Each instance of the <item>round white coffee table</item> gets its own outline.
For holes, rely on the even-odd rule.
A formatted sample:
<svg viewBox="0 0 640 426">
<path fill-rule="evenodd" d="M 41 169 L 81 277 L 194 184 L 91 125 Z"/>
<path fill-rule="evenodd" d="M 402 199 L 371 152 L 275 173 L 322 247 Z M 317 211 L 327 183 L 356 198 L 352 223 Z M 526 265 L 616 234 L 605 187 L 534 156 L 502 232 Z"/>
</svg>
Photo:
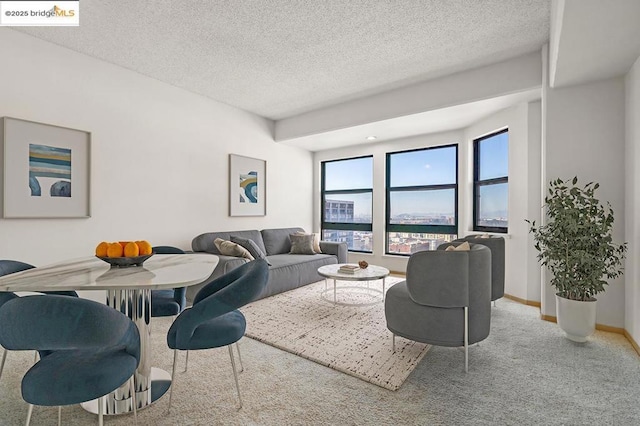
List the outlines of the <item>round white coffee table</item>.
<svg viewBox="0 0 640 426">
<path fill-rule="evenodd" d="M 385 278 L 391 273 L 388 269 L 380 266 L 370 265 L 365 269 L 357 268 L 353 274 L 349 273 L 343 273 L 339 272 L 339 268 L 345 264 L 334 264 L 322 266 L 318 269 L 317 273 L 325 278 L 325 290 L 322 295 L 327 300 L 331 301 L 335 304 L 353 305 L 354 304 L 363 305 L 374 304 L 384 300 L 385 288 Z M 381 299 L 371 303 L 353 303 L 341 302 L 337 300 L 337 281 L 356 282 L 367 281 L 367 282 L 376 280 L 382 280 L 382 291 L 376 288 L 360 286 L 339 286 L 340 290 L 376 293 L 382 295 Z M 327 299 L 326 294 L 331 290 L 328 290 L 328 279 L 333 279 L 333 300 Z"/>
</svg>

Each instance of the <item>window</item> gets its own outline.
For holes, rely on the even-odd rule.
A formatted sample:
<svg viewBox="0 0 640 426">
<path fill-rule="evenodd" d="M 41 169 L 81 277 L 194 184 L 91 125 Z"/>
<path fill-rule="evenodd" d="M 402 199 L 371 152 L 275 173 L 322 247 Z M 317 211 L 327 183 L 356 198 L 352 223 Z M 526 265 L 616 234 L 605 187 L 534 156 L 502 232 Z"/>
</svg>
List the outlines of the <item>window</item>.
<svg viewBox="0 0 640 426">
<path fill-rule="evenodd" d="M 372 252 L 373 245 L 372 238 L 372 216 L 373 156 L 321 162 L 321 221 L 322 239 L 327 241 L 346 242 L 350 251 L 367 252 Z"/>
<path fill-rule="evenodd" d="M 439 245 L 457 238 L 457 144 L 438 147 L 391 153 L 387 153 L 386 194 L 386 230 L 387 234 L 386 253 L 408 255 L 421 250 L 433 250 Z"/>
<path fill-rule="evenodd" d="M 498 232 L 504 233 L 508 232 L 508 128 L 487 136 L 474 140 L 474 190 L 473 227 L 474 231 Z"/>
</svg>

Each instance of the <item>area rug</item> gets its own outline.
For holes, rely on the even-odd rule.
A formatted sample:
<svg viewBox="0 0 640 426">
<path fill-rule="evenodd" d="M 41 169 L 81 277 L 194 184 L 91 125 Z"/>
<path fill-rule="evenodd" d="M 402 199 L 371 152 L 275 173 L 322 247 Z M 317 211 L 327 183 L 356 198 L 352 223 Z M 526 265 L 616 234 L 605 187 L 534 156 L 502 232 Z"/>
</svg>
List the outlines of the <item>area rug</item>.
<svg viewBox="0 0 640 426">
<path fill-rule="evenodd" d="M 346 303 L 368 303 L 368 305 L 348 305 L 330 303 L 333 298 L 333 282 L 326 290 L 326 283 L 322 281 L 257 301 L 240 309 L 247 318 L 246 336 L 390 390 L 398 390 L 431 346 L 396 337 L 396 351 L 392 352 L 392 336 L 386 327 L 381 291 L 375 294 L 375 285 L 381 290 L 381 281 L 369 284 L 338 282 L 337 302 Z M 403 278 L 388 277 L 386 281 L 386 288 Z M 374 290 L 368 291 L 362 287 L 368 285 Z M 352 288 L 341 288 L 346 284 Z"/>
</svg>

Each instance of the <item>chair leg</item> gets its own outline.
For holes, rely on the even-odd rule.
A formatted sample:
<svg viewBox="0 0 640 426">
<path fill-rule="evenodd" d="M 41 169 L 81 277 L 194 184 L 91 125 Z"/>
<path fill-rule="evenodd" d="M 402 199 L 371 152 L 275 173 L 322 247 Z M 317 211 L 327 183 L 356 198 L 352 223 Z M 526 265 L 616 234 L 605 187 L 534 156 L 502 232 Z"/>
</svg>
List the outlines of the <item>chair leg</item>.
<svg viewBox="0 0 640 426">
<path fill-rule="evenodd" d="M 98 399 L 98 416 L 99 426 L 103 426 L 104 422 L 103 416 L 103 412 L 104 396 L 99 398 Z"/>
<path fill-rule="evenodd" d="M 26 426 L 29 426 L 33 410 L 33 404 L 29 404 L 27 416 L 26 421 Z"/>
<path fill-rule="evenodd" d="M 469 372 L 468 371 L 468 307 L 464 306 L 464 338 L 465 360 L 465 373 Z"/>
<path fill-rule="evenodd" d="M 186 374 L 188 367 L 188 362 L 189 354 L 189 350 L 187 350 L 186 353 L 185 368 L 183 372 L 185 372 Z"/>
<path fill-rule="evenodd" d="M 496 307 L 496 302 L 494 299 L 493 303 L 493 307 Z"/>
<path fill-rule="evenodd" d="M 130 379 L 130 383 L 132 402 L 134 414 L 134 424 L 137 426 L 137 404 L 136 391 L 134 378 L 135 374 L 134 372 L 134 376 L 133 374 Z"/>
<path fill-rule="evenodd" d="M 239 347 L 238 342 L 235 343 L 235 344 L 238 355 L 240 365 L 240 369 L 239 371 L 241 374 L 244 370 Z"/>
<path fill-rule="evenodd" d="M 58 426 L 61 426 L 61 408 L 63 407 L 59 406 L 58 407 Z"/>
<path fill-rule="evenodd" d="M 232 347 L 231 345 L 228 345 L 229 353 L 231 361 L 234 377 L 235 382 L 238 396 L 239 404 L 237 408 L 239 409 L 242 408 L 242 401 L 240 393 L 239 385 L 238 381 L 237 374 L 234 357 Z"/>
<path fill-rule="evenodd" d="M 1 378 L 5 363 L 8 351 L 5 349 L 3 349 L 2 362 L 1 360 L 0 367 L 0 378 Z"/>
<path fill-rule="evenodd" d="M 395 353 L 395 336 L 396 338 L 395 334 L 392 333 L 392 352 Z"/>
<path fill-rule="evenodd" d="M 177 364 L 177 354 L 178 350 L 174 348 L 174 357 L 172 370 L 171 379 L 170 391 L 169 398 L 169 404 L 168 408 L 167 413 L 169 413 L 171 406 L 173 390 L 175 386 L 175 372 Z"/>
<path fill-rule="evenodd" d="M 35 364 L 38 360 L 38 353 L 36 350 L 34 354 L 34 359 L 33 363 Z"/>
</svg>

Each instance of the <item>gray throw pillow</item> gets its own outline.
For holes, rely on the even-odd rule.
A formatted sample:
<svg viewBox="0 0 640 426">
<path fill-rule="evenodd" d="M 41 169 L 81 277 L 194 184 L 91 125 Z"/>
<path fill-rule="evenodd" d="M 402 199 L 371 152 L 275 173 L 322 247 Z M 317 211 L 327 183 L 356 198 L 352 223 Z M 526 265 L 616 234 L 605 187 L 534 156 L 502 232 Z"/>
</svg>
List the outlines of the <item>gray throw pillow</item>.
<svg viewBox="0 0 640 426">
<path fill-rule="evenodd" d="M 263 259 L 267 260 L 267 263 L 270 267 L 271 265 L 266 258 L 266 255 L 254 241 L 250 239 L 236 236 L 230 236 L 231 241 L 238 244 L 243 247 L 256 259 Z"/>
<path fill-rule="evenodd" d="M 290 234 L 291 247 L 290 254 L 308 254 L 312 255 L 315 254 L 314 247 L 314 234 Z"/>
</svg>

